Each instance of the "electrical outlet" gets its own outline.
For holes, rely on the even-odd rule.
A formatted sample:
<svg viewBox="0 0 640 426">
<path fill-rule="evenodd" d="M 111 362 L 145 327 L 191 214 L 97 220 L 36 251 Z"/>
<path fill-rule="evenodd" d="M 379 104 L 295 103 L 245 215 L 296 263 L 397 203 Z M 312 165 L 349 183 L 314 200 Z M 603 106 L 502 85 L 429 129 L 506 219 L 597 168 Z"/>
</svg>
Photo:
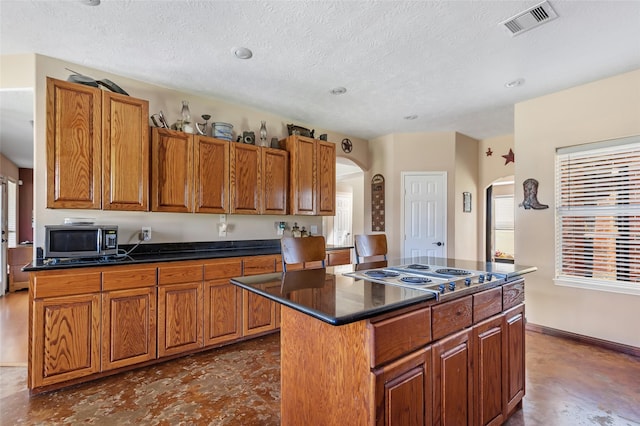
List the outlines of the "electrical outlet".
<svg viewBox="0 0 640 426">
<path fill-rule="evenodd" d="M 152 237 L 152 231 L 151 227 L 142 227 L 139 239 L 143 241 L 151 241 Z"/>
</svg>

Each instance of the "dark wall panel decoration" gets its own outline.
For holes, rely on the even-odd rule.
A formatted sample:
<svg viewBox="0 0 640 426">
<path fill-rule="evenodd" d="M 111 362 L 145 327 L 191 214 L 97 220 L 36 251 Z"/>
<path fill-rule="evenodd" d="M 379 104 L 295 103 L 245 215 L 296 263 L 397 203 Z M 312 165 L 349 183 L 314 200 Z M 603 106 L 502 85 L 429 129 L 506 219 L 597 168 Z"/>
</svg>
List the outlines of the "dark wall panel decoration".
<svg viewBox="0 0 640 426">
<path fill-rule="evenodd" d="M 371 200 L 372 204 L 371 208 L 372 216 L 372 231 L 378 232 L 385 231 L 385 183 L 384 178 L 380 173 L 373 176 L 371 183 Z"/>
</svg>

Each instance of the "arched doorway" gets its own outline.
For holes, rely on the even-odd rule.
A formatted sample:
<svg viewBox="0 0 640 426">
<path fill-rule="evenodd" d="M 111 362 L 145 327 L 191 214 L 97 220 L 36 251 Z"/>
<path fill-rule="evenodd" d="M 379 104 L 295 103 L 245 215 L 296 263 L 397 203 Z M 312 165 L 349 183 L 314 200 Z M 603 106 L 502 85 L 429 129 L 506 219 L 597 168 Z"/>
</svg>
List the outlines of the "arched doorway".
<svg viewBox="0 0 640 426">
<path fill-rule="evenodd" d="M 346 158 L 341 157 L 337 157 L 336 162 L 336 216 L 323 217 L 323 227 L 325 233 L 327 244 L 341 246 L 353 244 L 353 234 L 364 233 L 364 174 L 362 169 L 352 161 Z"/>
<path fill-rule="evenodd" d="M 514 195 L 515 191 L 514 182 L 514 176 L 507 176 L 494 181 L 486 188 L 486 213 L 485 236 L 485 258 L 487 262 L 513 263 L 515 258 L 514 247 L 514 225 L 515 203 Z"/>
</svg>

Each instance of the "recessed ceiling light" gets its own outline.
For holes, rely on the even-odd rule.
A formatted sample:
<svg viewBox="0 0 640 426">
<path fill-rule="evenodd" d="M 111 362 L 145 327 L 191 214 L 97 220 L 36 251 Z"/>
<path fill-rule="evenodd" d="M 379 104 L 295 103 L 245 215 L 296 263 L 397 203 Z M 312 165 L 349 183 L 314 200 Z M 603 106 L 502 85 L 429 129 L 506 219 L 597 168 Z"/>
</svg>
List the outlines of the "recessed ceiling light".
<svg viewBox="0 0 640 426">
<path fill-rule="evenodd" d="M 418 118 L 418 115 L 412 114 L 414 115 L 409 115 L 404 117 L 405 120 L 414 120 Z"/>
<path fill-rule="evenodd" d="M 247 48 L 243 47 L 236 47 L 232 49 L 233 54 L 238 58 L 241 59 L 249 59 L 251 58 L 253 54 L 251 50 Z"/>
<path fill-rule="evenodd" d="M 518 87 L 524 85 L 525 81 L 525 80 L 521 78 L 508 82 L 509 83 L 505 83 L 505 87 L 508 88 L 513 88 Z"/>
<path fill-rule="evenodd" d="M 81 0 L 82 3 L 86 5 L 92 6 L 96 6 L 100 5 L 101 1 L 102 0 Z"/>
<path fill-rule="evenodd" d="M 347 92 L 347 89 L 343 87 L 336 87 L 332 89 L 331 88 L 330 93 L 333 95 L 341 95 Z"/>
</svg>

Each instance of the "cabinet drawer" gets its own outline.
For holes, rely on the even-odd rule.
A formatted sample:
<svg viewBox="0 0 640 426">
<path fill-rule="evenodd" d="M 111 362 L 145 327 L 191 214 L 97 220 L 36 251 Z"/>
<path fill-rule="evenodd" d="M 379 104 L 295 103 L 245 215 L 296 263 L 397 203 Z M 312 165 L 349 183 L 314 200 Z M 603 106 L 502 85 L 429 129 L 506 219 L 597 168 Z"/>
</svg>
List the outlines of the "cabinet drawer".
<svg viewBox="0 0 640 426">
<path fill-rule="evenodd" d="M 157 271 L 155 267 L 149 268 L 132 267 L 123 269 L 112 270 L 110 269 L 102 273 L 102 285 L 104 291 L 120 290 L 155 286 L 157 282 Z"/>
<path fill-rule="evenodd" d="M 350 250 L 336 250 L 327 252 L 328 263 L 327 261 L 328 266 L 351 264 L 351 254 Z"/>
<path fill-rule="evenodd" d="M 182 263 L 172 266 L 163 266 L 158 268 L 158 284 L 162 285 L 169 284 L 173 284 L 203 281 L 203 267 L 202 263 L 192 262 L 194 263 Z"/>
<path fill-rule="evenodd" d="M 265 273 L 271 273 L 275 272 L 276 264 L 276 256 L 258 256 L 254 257 L 245 258 L 243 262 L 244 265 L 243 270 L 244 271 L 243 275 L 246 276 L 255 275 Z"/>
<path fill-rule="evenodd" d="M 432 327 L 433 339 L 439 339 L 461 329 L 468 327 L 472 324 L 472 296 L 467 296 L 460 299 L 440 304 L 432 307 Z"/>
<path fill-rule="evenodd" d="M 474 323 L 477 323 L 492 316 L 501 312 L 502 310 L 502 287 L 497 287 L 473 295 L 473 319 Z"/>
<path fill-rule="evenodd" d="M 205 280 L 212 280 L 216 279 L 238 277 L 242 275 L 242 259 L 238 258 L 207 262 L 204 265 L 204 276 Z"/>
<path fill-rule="evenodd" d="M 503 310 L 506 310 L 519 304 L 524 302 L 524 279 L 519 280 L 511 283 L 506 284 L 502 287 L 503 289 Z"/>
<path fill-rule="evenodd" d="M 416 349 L 426 345 L 431 341 L 431 311 L 429 307 L 423 308 L 377 322 L 369 324 L 372 341 L 372 368 L 397 358 Z"/>
<path fill-rule="evenodd" d="M 101 285 L 101 274 L 99 271 L 83 273 L 70 273 L 68 272 L 36 274 L 33 280 L 33 294 L 35 299 L 48 297 L 52 297 L 99 292 Z"/>
</svg>

